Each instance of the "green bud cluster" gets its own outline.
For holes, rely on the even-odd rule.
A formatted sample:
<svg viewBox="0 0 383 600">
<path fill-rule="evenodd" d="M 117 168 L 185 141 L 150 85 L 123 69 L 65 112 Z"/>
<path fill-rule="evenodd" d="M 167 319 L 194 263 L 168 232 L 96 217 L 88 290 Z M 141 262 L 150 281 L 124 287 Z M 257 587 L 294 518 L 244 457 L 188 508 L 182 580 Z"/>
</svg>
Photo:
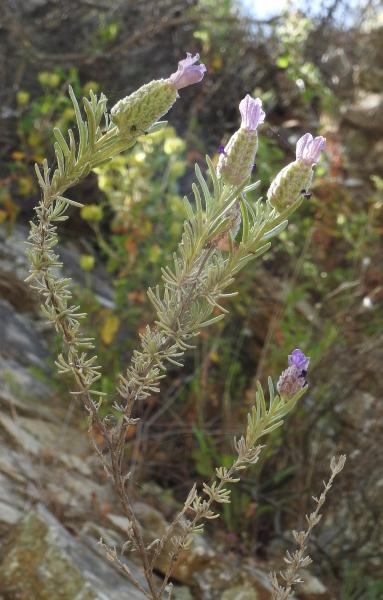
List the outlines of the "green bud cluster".
<svg viewBox="0 0 383 600">
<path fill-rule="evenodd" d="M 159 119 L 168 112 L 176 100 L 178 95 L 177 90 L 170 80 L 160 79 L 162 80 L 156 80 L 144 85 L 130 95 L 120 100 L 111 110 L 111 119 L 120 131 L 131 133 L 135 132 L 140 133 L 144 132 Z"/>
<path fill-rule="evenodd" d="M 241 128 L 233 134 L 225 148 L 224 153 L 221 154 L 218 162 L 217 171 L 218 176 L 223 179 L 225 183 L 238 186 L 244 183 L 249 177 L 253 168 L 256 153 L 258 145 L 258 139 L 256 130 L 250 130 Z"/>
<path fill-rule="evenodd" d="M 301 160 L 296 160 L 283 168 L 271 184 L 267 193 L 267 197 L 271 205 L 280 212 L 293 205 L 303 190 L 308 190 L 311 184 L 313 176 L 313 170 L 311 165 Z"/>
</svg>

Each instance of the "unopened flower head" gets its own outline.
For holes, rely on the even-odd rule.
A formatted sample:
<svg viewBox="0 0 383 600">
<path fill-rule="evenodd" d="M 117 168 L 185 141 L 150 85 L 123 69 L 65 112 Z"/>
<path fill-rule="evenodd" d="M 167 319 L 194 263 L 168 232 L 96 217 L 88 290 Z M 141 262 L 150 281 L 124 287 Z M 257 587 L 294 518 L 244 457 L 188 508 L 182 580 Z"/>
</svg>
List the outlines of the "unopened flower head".
<svg viewBox="0 0 383 600">
<path fill-rule="evenodd" d="M 206 67 L 203 63 L 199 64 L 194 64 L 199 61 L 199 54 L 196 54 L 194 57 L 188 52 L 186 58 L 180 61 L 179 62 L 177 71 L 171 75 L 169 79 L 176 89 L 178 90 L 193 84 L 198 83 L 202 80 L 206 71 Z"/>
<path fill-rule="evenodd" d="M 311 184 L 313 176 L 313 167 L 318 161 L 322 150 L 324 149 L 326 141 L 324 137 L 320 136 L 314 138 L 310 133 L 307 133 L 298 140 L 296 147 L 296 160 L 282 169 L 271 184 L 267 193 L 267 197 L 271 205 L 280 212 L 287 208 L 297 200 L 300 194 L 306 194 Z"/>
<path fill-rule="evenodd" d="M 243 184 L 249 177 L 253 168 L 258 144 L 257 128 L 264 120 L 265 114 L 262 108 L 262 103 L 259 98 L 253 99 L 250 95 L 246 95 L 239 106 L 242 119 L 240 129 L 235 132 L 220 155 L 217 168 L 217 174 L 228 184 L 237 186 Z"/>
<path fill-rule="evenodd" d="M 156 80 L 144 85 L 132 94 L 119 101 L 111 110 L 111 120 L 125 134 L 134 138 L 141 134 L 145 133 L 147 129 L 168 112 L 178 97 L 178 90 L 187 86 L 201 81 L 206 70 L 205 64 L 196 65 L 195 62 L 199 60 L 198 54 L 193 57 L 188 53 L 187 58 L 179 62 L 178 70 L 167 79 Z"/>
<path fill-rule="evenodd" d="M 288 398 L 292 397 L 300 391 L 307 385 L 306 376 L 310 360 L 300 349 L 295 349 L 288 357 L 288 368 L 282 372 L 277 383 L 277 389 L 279 394 Z"/>
</svg>

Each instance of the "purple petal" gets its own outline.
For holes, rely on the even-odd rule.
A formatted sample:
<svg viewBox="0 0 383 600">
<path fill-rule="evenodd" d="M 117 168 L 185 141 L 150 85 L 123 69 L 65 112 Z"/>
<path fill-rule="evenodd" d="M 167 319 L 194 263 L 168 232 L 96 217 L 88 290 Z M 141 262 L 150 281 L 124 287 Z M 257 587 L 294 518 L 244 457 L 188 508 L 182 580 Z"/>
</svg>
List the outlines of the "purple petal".
<svg viewBox="0 0 383 600">
<path fill-rule="evenodd" d="M 289 366 L 294 366 L 298 369 L 307 371 L 309 365 L 310 359 L 311 358 L 306 357 L 303 352 L 299 349 L 296 349 L 292 351 L 291 355 L 288 356 L 288 362 Z"/>
<path fill-rule="evenodd" d="M 198 65 L 194 64 L 199 60 L 199 54 L 196 54 L 194 57 L 188 52 L 186 58 L 178 62 L 178 70 L 170 76 L 170 80 L 177 89 L 178 90 L 190 85 L 200 82 L 203 78 L 207 68 L 202 63 Z"/>
<path fill-rule="evenodd" d="M 308 145 L 313 141 L 313 137 L 310 133 L 306 133 L 299 139 L 296 145 L 296 158 L 297 160 L 302 159 L 305 151 Z"/>
<path fill-rule="evenodd" d="M 260 98 L 253 99 L 248 93 L 244 99 L 240 102 L 239 107 L 242 119 L 241 127 L 247 130 L 251 131 L 255 131 L 259 124 L 263 123 L 265 117 L 265 113 L 262 108 L 262 102 Z"/>
<path fill-rule="evenodd" d="M 326 143 L 326 139 L 322 136 L 318 136 L 314 138 L 310 133 L 306 133 L 299 139 L 296 145 L 296 159 L 301 160 L 310 165 L 316 164 L 318 162 L 321 152 L 324 148 Z"/>
</svg>

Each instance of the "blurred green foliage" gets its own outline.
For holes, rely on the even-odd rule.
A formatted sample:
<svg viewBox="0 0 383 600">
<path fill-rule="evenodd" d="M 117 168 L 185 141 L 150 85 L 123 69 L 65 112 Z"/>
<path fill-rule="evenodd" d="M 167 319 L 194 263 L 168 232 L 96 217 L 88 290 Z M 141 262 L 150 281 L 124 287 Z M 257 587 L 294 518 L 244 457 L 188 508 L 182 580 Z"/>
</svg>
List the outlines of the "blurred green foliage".
<svg viewBox="0 0 383 600">
<path fill-rule="evenodd" d="M 169 261 L 180 237 L 185 214 L 182 199 L 179 193 L 178 181 L 186 172 L 185 144 L 170 126 L 153 134 L 140 136 L 137 144 L 130 153 L 118 157 L 96 169 L 99 189 L 104 193 L 104 200 L 98 205 L 85 206 L 80 214 L 90 225 L 107 262 L 107 269 L 115 275 L 116 300 L 119 317 L 126 320 L 131 328 L 138 329 L 146 324 L 148 317 L 147 288 L 156 284 L 160 279 L 162 266 Z M 108 231 L 104 232 L 99 223 L 103 210 L 108 216 Z"/>
</svg>

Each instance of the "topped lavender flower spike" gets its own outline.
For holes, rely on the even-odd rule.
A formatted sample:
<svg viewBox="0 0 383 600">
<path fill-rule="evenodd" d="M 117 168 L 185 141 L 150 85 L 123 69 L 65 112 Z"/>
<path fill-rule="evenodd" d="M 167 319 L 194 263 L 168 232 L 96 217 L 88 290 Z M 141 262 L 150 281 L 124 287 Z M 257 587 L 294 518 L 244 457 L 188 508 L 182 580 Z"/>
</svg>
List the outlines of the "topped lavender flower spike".
<svg viewBox="0 0 383 600">
<path fill-rule="evenodd" d="M 321 152 L 324 148 L 326 143 L 326 139 L 322 136 L 318 136 L 314 138 L 310 133 L 306 133 L 299 139 L 296 145 L 296 159 L 301 160 L 310 165 L 316 164 L 318 162 Z"/>
<path fill-rule="evenodd" d="M 137 132 L 147 131 L 159 119 L 168 112 L 178 97 L 178 90 L 192 84 L 200 82 L 203 78 L 206 68 L 204 64 L 195 64 L 199 59 L 199 54 L 193 56 L 188 52 L 186 58 L 178 62 L 178 70 L 166 79 L 154 80 L 142 86 L 137 90 L 114 105 L 111 110 L 111 119 L 120 131 L 124 131 L 133 138 L 137 138 Z"/>
<path fill-rule="evenodd" d="M 248 93 L 240 103 L 239 108 L 242 117 L 241 128 L 245 129 L 249 131 L 255 131 L 259 125 L 264 122 L 265 117 L 265 113 L 262 108 L 262 102 L 260 98 L 252 98 Z"/>
<path fill-rule="evenodd" d="M 296 349 L 292 351 L 292 352 L 288 357 L 288 362 L 289 366 L 294 366 L 298 369 L 302 371 L 307 371 L 310 362 L 310 358 L 305 356 L 303 352 L 299 349 Z"/>
<path fill-rule="evenodd" d="M 169 80 L 176 88 L 178 90 L 193 84 L 198 83 L 202 80 L 207 69 L 203 63 L 198 65 L 194 64 L 200 59 L 198 52 L 194 57 L 188 52 L 186 58 L 178 62 L 178 70 L 170 76 Z"/>
<path fill-rule="evenodd" d="M 300 349 L 295 349 L 288 357 L 288 368 L 283 371 L 277 383 L 277 389 L 279 394 L 287 398 L 291 398 L 303 390 L 307 383 L 305 379 L 310 360 Z"/>
<path fill-rule="evenodd" d="M 262 101 L 258 98 L 254 99 L 248 93 L 242 100 L 239 105 L 239 109 L 241 114 L 241 126 L 231 137 L 225 148 L 220 147 L 219 152 L 220 155 L 217 168 L 217 172 L 218 176 L 223 178 L 224 182 L 230 185 L 241 185 L 249 178 L 254 165 L 254 161 L 258 146 L 257 127 L 265 120 L 265 113 L 262 108 Z"/>
<path fill-rule="evenodd" d="M 324 148 L 327 140 L 321 136 L 314 137 L 309 133 L 305 133 L 298 141 L 296 145 L 296 159 L 281 170 L 272 182 L 267 193 L 267 198 L 272 206 L 281 212 L 298 200 L 301 194 L 304 198 L 309 197 L 308 190 L 312 182 L 314 172 L 313 167 L 318 162 L 321 152 Z"/>
</svg>

